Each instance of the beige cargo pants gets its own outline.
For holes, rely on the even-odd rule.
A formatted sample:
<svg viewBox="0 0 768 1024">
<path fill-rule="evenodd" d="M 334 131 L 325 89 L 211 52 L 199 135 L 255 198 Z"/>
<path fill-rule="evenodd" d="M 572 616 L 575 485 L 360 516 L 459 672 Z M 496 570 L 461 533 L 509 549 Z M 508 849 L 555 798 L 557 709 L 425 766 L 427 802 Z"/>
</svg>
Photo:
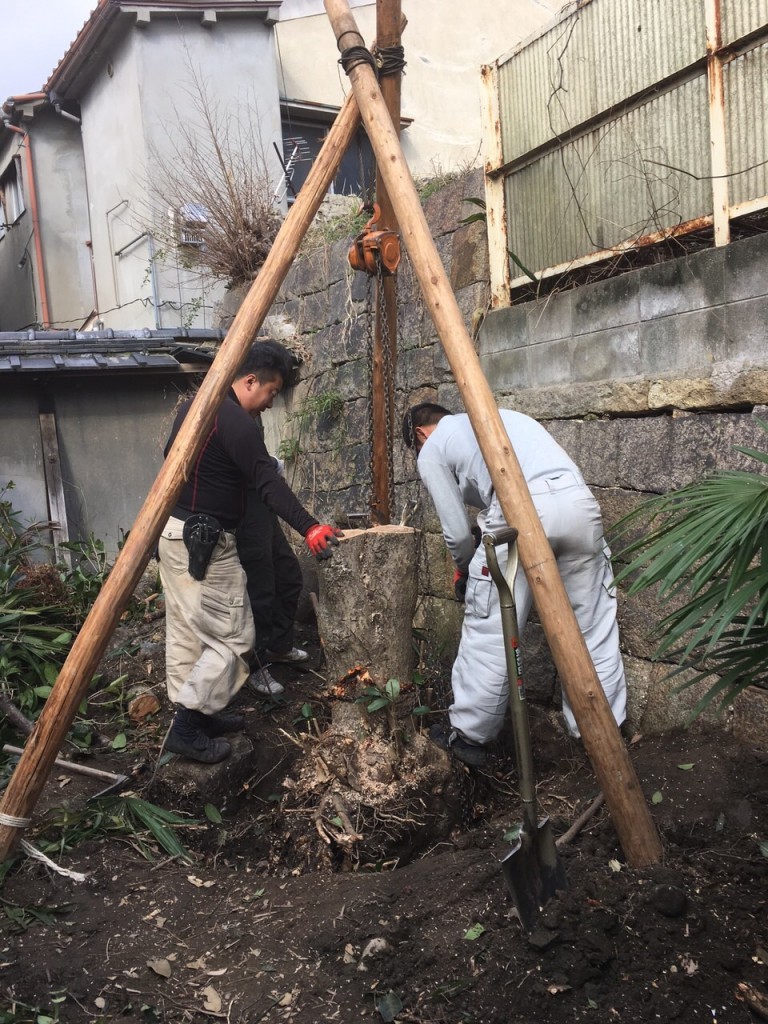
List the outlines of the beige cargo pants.
<svg viewBox="0 0 768 1024">
<path fill-rule="evenodd" d="M 207 714 L 214 714 L 226 707 L 245 682 L 249 673 L 248 655 L 254 646 L 254 625 L 246 588 L 246 575 L 238 559 L 234 533 L 222 533 L 203 581 L 197 581 L 188 573 L 188 552 L 182 538 L 183 520 L 171 517 L 164 528 L 159 543 L 160 571 L 166 602 L 166 682 L 169 699 L 172 703 Z"/>
</svg>

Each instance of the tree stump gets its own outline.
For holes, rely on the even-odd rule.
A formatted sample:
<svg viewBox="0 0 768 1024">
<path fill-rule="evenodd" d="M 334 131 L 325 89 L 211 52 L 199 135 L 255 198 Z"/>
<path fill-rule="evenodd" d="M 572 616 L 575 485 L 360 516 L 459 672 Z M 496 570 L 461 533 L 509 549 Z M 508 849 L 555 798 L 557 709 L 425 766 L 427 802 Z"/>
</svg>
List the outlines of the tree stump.
<svg viewBox="0 0 768 1024">
<path fill-rule="evenodd" d="M 286 783 L 296 806 L 312 809 L 313 832 L 290 835 L 290 851 L 314 867 L 319 860 L 347 870 L 363 865 L 404 863 L 448 834 L 460 815 L 460 800 L 446 754 L 426 737 L 420 724 L 428 720 L 413 713 L 421 703 L 419 688 L 413 681 L 415 656 L 412 627 L 418 591 L 418 532 L 404 526 L 385 526 L 364 530 L 347 530 L 330 562 L 319 568 L 318 630 L 325 655 L 325 673 L 331 721 L 321 735 L 305 734 L 301 740 L 307 754 L 297 765 L 295 777 Z"/>
<path fill-rule="evenodd" d="M 373 684 L 383 687 L 392 677 L 404 682 L 411 679 L 414 663 L 412 625 L 418 590 L 418 531 L 402 526 L 379 526 L 368 530 L 346 530 L 338 548 L 333 548 L 333 557 L 318 573 L 319 583 L 318 627 L 326 658 L 326 672 L 329 685 L 337 685 L 359 666 L 366 669 Z"/>
</svg>

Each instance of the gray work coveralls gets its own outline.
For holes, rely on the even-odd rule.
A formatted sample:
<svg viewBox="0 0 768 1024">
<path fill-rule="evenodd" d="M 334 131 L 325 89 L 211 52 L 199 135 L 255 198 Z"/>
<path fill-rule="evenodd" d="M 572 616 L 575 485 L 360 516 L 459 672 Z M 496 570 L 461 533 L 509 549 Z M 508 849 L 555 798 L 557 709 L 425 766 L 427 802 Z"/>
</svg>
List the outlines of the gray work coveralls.
<svg viewBox="0 0 768 1024">
<path fill-rule="evenodd" d="M 446 543 L 458 569 L 469 573 L 461 639 L 452 674 L 453 702 L 450 708 L 450 724 L 472 743 L 487 744 L 501 731 L 508 700 L 508 681 L 498 593 L 488 571 L 483 544 L 475 549 L 465 505 L 480 509 L 478 524 L 483 531 L 506 525 L 468 415 L 445 415 L 425 442 L 418 456 L 419 473 L 437 509 Z M 539 423 L 520 413 L 500 409 L 501 419 L 518 459 L 595 668 L 617 724 L 623 723 L 626 711 L 626 683 L 619 645 L 615 595 L 609 550 L 604 539 L 600 509 L 574 462 Z M 522 634 L 533 600 L 524 572 L 519 571 L 514 585 L 519 627 Z M 564 694 L 563 709 L 569 732 L 576 737 L 580 733 Z M 506 546 L 496 550 L 502 571 L 506 564 Z"/>
</svg>

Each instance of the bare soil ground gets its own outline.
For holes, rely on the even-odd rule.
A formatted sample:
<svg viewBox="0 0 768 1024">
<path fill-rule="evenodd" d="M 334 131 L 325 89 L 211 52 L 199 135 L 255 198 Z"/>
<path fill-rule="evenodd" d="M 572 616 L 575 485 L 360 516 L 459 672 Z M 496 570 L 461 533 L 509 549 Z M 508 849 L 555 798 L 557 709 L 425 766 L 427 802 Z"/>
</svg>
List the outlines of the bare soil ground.
<svg viewBox="0 0 768 1024">
<path fill-rule="evenodd" d="M 149 864 L 129 841 L 97 841 L 61 855 L 61 863 L 88 875 L 78 883 L 26 859 L 5 880 L 0 903 L 0 1021 L 106 1022 L 125 1021 L 340 1024 L 392 1021 L 425 1024 L 565 1024 L 572 1021 L 750 1022 L 768 1018 L 768 938 L 768 751 L 745 748 L 726 735 L 691 732 L 658 738 L 635 737 L 629 750 L 664 844 L 664 863 L 640 871 L 627 867 L 605 807 L 562 850 L 570 888 L 549 902 L 533 932 L 523 932 L 498 864 L 508 847 L 504 834 L 520 819 L 513 758 L 504 742 L 483 772 L 454 766 L 451 786 L 462 806 L 461 822 L 444 838 L 422 837 L 419 852 L 382 863 L 353 863 L 324 849 L 312 811 L 291 798 L 307 703 L 322 720 L 323 684 L 317 675 L 280 667 L 274 673 L 286 683 L 286 702 L 272 706 L 242 695 L 248 725 L 231 770 L 203 793 L 182 761 L 160 767 L 150 787 L 153 763 L 169 714 L 132 732 L 125 752 L 97 752 L 89 763 L 119 772 L 135 771 L 134 789 L 168 808 L 189 810 L 200 823 L 182 834 L 195 859 L 187 864 L 161 857 Z M 539 801 L 560 836 L 596 796 L 595 778 L 582 748 L 565 737 L 553 712 L 532 708 Z M 113 638 L 106 669 L 156 684 L 162 668 L 162 622 Z M 65 801 L 77 808 L 100 784 L 53 773 L 37 814 Z M 204 802 L 223 811 L 221 823 L 206 819 Z"/>
</svg>

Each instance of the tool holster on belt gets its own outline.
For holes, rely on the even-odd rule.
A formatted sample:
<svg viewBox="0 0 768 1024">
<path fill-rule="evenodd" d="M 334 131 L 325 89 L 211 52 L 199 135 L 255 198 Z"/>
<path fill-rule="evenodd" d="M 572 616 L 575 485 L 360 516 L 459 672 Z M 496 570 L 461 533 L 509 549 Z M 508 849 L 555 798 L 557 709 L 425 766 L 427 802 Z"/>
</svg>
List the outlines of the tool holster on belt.
<svg viewBox="0 0 768 1024">
<path fill-rule="evenodd" d="M 222 532 L 222 527 L 214 517 L 201 513 L 190 515 L 185 521 L 182 537 L 189 554 L 188 571 L 194 579 L 201 581 L 205 578 L 206 572 L 214 551 Z"/>
</svg>

